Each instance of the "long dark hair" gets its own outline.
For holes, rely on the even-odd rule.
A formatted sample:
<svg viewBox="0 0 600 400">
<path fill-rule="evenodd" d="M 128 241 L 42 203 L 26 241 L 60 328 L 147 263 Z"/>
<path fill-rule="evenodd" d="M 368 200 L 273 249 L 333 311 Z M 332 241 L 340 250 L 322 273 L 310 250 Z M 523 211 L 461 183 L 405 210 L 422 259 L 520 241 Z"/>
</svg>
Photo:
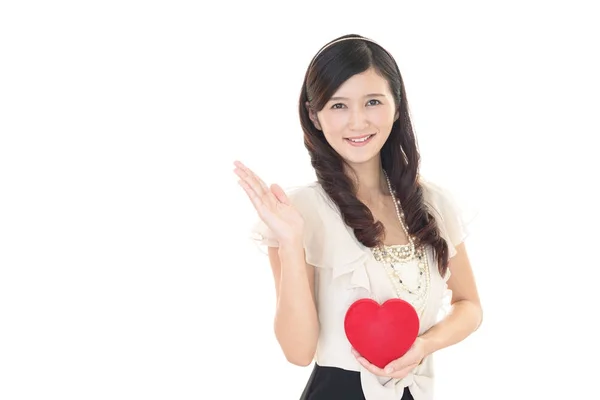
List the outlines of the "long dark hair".
<svg viewBox="0 0 600 400">
<path fill-rule="evenodd" d="M 384 228 L 381 222 L 375 220 L 368 207 L 356 197 L 356 189 L 351 178 L 344 172 L 350 169 L 345 161 L 329 144 L 322 133 L 314 127 L 305 103 L 315 112 L 320 111 L 338 89 L 347 79 L 372 67 L 389 82 L 391 92 L 394 96 L 399 116 L 393 125 L 389 136 L 381 151 L 381 163 L 402 205 L 409 234 L 415 238 L 416 245 L 431 245 L 437 258 L 439 273 L 444 276 L 448 266 L 448 244 L 440 235 L 436 220 L 426 207 L 423 196 L 423 189 L 418 180 L 420 157 L 412 125 L 402 76 L 394 59 L 385 49 L 361 36 L 352 34 L 340 37 L 326 44 L 312 61 L 306 72 L 300 95 L 299 106 L 300 121 L 304 132 L 304 143 L 309 153 L 318 181 L 326 192 L 337 205 L 346 224 L 353 229 L 357 239 L 367 247 L 375 247 L 383 242 Z M 330 46 L 334 42 L 343 38 L 360 38 L 341 41 Z"/>
</svg>

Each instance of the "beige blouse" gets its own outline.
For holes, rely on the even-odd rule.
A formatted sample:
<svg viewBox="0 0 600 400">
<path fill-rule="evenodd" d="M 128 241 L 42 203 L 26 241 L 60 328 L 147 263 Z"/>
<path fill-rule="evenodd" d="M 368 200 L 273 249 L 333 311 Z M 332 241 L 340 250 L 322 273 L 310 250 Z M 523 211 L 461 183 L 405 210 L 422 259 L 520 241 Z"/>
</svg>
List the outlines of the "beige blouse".
<svg viewBox="0 0 600 400">
<path fill-rule="evenodd" d="M 371 251 L 356 239 L 352 229 L 345 224 L 337 207 L 319 184 L 315 182 L 288 192 L 288 196 L 304 217 L 306 226 L 304 242 L 307 263 L 315 266 L 315 291 L 320 327 L 320 332 L 314 361 L 321 366 L 331 366 L 353 371 L 359 371 L 364 395 L 367 400 L 396 400 L 401 398 L 404 388 L 408 386 L 415 400 L 428 400 L 433 398 L 434 367 L 432 354 L 427 357 L 407 376 L 400 380 L 379 377 L 364 369 L 351 353 L 351 346 L 344 332 L 344 317 L 349 306 L 359 298 L 372 298 L 380 303 L 399 296 L 383 265 L 375 259 Z M 422 179 L 425 201 L 436 218 L 442 234 L 449 246 L 449 257 L 456 255 L 455 247 L 466 238 L 467 232 L 461 212 L 454 199 L 446 189 Z M 432 249 L 426 249 L 430 280 L 425 307 L 420 318 L 420 335 L 432 327 L 448 309 L 451 294 L 446 283 L 450 275 L 450 271 L 443 277 L 439 274 L 437 262 L 433 255 Z M 279 246 L 270 231 L 262 221 L 258 221 L 252 230 L 254 239 L 263 246 Z M 416 260 L 402 266 L 406 270 L 408 279 L 416 279 L 418 266 Z M 401 298 L 415 305 L 411 296 L 407 292 L 399 294 Z"/>
</svg>

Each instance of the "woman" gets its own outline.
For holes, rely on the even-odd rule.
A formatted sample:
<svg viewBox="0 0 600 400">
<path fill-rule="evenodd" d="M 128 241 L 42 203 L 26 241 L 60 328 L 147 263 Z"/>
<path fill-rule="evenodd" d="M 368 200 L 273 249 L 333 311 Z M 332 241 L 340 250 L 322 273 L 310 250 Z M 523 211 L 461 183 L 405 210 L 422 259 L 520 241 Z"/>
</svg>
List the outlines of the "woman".
<svg viewBox="0 0 600 400">
<path fill-rule="evenodd" d="M 432 353 L 463 340 L 480 326 L 482 313 L 476 286 L 464 243 L 466 230 L 454 201 L 447 191 L 419 176 L 419 155 L 409 116 L 405 90 L 400 72 L 392 56 L 372 40 L 356 35 L 347 35 L 330 42 L 319 51 L 308 66 L 300 96 L 299 109 L 305 144 L 317 177 L 316 182 L 287 193 L 278 185 L 267 186 L 256 174 L 240 162 L 235 162 L 239 182 L 261 217 L 254 230 L 262 244 L 267 245 L 277 296 L 275 331 L 277 339 L 288 361 L 305 367 L 315 360 L 314 370 L 300 399 L 320 400 L 343 399 L 389 400 L 410 399 L 421 400 L 433 398 L 433 376 Z M 419 316 L 419 335 L 408 352 L 382 369 L 373 365 L 353 349 L 344 331 L 344 318 L 349 306 L 358 299 L 371 298 L 380 303 L 395 296 L 409 302 Z M 440 321 L 438 317 L 445 294 L 452 290 L 452 312 Z"/>
</svg>

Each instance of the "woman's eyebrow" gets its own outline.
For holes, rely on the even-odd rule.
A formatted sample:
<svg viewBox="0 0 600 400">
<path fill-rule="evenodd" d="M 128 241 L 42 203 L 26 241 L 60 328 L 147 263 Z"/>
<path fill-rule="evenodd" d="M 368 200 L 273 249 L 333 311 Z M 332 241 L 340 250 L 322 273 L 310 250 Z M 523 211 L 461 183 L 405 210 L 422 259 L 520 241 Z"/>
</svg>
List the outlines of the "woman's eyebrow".
<svg viewBox="0 0 600 400">
<path fill-rule="evenodd" d="M 365 97 L 385 97 L 385 95 L 384 94 L 376 93 L 372 93 L 364 96 Z M 348 100 L 348 98 L 344 97 L 333 97 L 329 100 Z"/>
</svg>

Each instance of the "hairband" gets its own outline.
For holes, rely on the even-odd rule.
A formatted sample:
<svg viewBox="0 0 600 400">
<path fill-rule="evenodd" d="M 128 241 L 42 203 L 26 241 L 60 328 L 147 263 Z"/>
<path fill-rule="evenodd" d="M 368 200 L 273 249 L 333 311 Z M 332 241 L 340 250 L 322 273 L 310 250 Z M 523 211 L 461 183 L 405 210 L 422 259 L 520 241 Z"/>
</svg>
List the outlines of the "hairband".
<svg viewBox="0 0 600 400">
<path fill-rule="evenodd" d="M 394 60 L 394 57 L 382 46 L 378 43 L 371 39 L 363 37 L 346 37 L 334 41 L 324 46 L 313 58 L 310 63 L 308 68 L 310 69 L 317 58 L 321 53 L 331 46 L 337 43 L 348 40 L 360 40 L 367 41 L 373 43 L 378 46 L 384 51 L 388 54 L 391 59 Z M 309 103 L 311 100 L 309 97 L 308 99 Z M 398 67 L 396 64 L 396 70 Z M 399 69 L 398 72 L 399 74 Z M 307 90 L 308 92 L 308 87 Z"/>
<path fill-rule="evenodd" d="M 334 41 L 324 46 L 313 58 L 310 64 L 309 63 L 309 68 L 310 68 L 319 55 L 325 50 L 331 46 L 337 43 L 348 40 L 362 40 L 371 42 L 375 44 L 381 48 L 392 57 L 387 50 L 386 50 L 378 43 L 371 39 L 363 37 L 346 37 Z"/>
</svg>

